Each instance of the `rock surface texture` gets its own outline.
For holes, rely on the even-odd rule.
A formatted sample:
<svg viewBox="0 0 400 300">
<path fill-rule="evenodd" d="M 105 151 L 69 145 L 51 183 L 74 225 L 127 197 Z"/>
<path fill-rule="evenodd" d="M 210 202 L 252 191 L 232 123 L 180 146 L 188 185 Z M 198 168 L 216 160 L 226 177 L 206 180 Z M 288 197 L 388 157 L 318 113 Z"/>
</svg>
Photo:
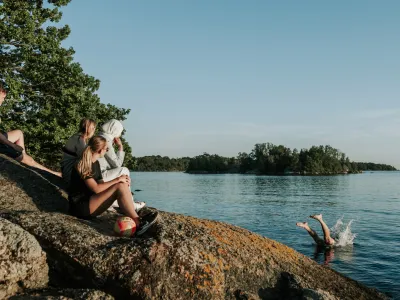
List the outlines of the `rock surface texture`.
<svg viewBox="0 0 400 300">
<path fill-rule="evenodd" d="M 42 288 L 46 286 L 48 282 L 48 267 L 46 261 L 46 255 L 42 250 L 39 244 L 34 237 L 19 226 L 12 223 L 0 217 L 0 299 L 4 299 L 26 288 Z"/>
<path fill-rule="evenodd" d="M 11 300 L 68 300 L 72 299 L 77 300 L 113 300 L 113 297 L 101 291 L 88 289 L 62 289 L 58 290 L 54 289 L 50 289 L 48 290 L 43 290 L 33 291 L 29 293 L 14 296 L 9 298 Z"/>
<path fill-rule="evenodd" d="M 50 282 L 63 282 L 66 287 L 83 287 L 101 290 L 119 299 L 323 299 L 386 299 L 384 295 L 313 261 L 289 247 L 241 228 L 224 223 L 164 212 L 160 212 L 160 219 L 155 227 L 142 238 L 121 238 L 113 235 L 112 228 L 117 215 L 108 212 L 93 220 L 80 220 L 65 213 L 66 201 L 64 193 L 40 176 L 25 168 L 0 156 L 0 196 L 0 204 L 1 216 L 20 226 L 36 237 L 43 249 L 47 252 L 50 269 Z M 11 206 L 5 198 L 12 197 L 19 204 Z M 143 214 L 154 209 L 149 208 L 142 210 Z"/>
</svg>

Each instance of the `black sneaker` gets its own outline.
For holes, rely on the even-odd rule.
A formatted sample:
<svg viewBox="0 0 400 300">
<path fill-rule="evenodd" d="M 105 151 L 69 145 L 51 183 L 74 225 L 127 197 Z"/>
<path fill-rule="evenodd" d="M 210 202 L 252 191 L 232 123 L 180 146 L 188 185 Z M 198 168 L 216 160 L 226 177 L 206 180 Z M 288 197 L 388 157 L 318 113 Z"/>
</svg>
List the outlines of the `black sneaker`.
<svg viewBox="0 0 400 300">
<path fill-rule="evenodd" d="M 154 212 L 154 213 L 147 214 L 145 217 L 145 220 L 142 220 L 138 229 L 136 232 L 136 235 L 139 236 L 143 234 L 157 222 L 158 218 L 158 212 Z"/>
</svg>

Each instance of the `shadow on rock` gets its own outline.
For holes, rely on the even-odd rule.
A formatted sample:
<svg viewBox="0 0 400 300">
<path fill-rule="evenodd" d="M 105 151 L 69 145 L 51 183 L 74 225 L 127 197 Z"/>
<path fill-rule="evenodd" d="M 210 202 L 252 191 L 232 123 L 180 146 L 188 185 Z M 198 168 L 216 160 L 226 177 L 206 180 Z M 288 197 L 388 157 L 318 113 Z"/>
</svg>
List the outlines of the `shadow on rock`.
<svg viewBox="0 0 400 300">
<path fill-rule="evenodd" d="M 19 199 L 17 198 L 25 194 L 29 196 L 38 209 L 42 211 L 53 212 L 68 212 L 68 206 L 67 195 L 65 191 L 65 185 L 62 179 L 51 174 L 34 169 L 28 168 L 14 161 L 9 159 L 2 155 L 0 155 L 0 167 L 3 187 L 2 194 L 2 199 L 4 196 L 4 200 L 10 199 L 9 203 L 13 205 L 8 209 L 13 210 L 17 210 L 32 209 L 27 202 L 26 199 Z M 19 192 L 15 189 L 15 185 L 23 191 L 23 193 Z"/>
<path fill-rule="evenodd" d="M 282 272 L 276 284 L 273 288 L 263 288 L 259 289 L 258 294 L 261 299 L 281 300 L 302 299 L 302 290 L 292 274 L 286 272 Z"/>
</svg>

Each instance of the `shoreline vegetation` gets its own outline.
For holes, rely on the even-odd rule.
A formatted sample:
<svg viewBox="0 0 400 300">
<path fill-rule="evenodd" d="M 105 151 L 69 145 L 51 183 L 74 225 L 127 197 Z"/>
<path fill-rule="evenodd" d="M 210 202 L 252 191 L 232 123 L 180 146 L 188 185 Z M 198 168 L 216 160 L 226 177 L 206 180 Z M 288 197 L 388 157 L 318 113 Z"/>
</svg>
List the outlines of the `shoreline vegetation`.
<svg viewBox="0 0 400 300">
<path fill-rule="evenodd" d="M 225 157 L 215 154 L 204 153 L 194 157 L 170 158 L 166 156 L 154 155 L 134 158 L 133 171 L 138 172 L 185 172 L 191 174 L 246 174 L 269 175 L 315 175 L 313 176 L 324 175 L 356 174 L 366 171 L 396 171 L 396 168 L 390 165 L 367 162 L 358 162 L 350 161 L 346 154 L 328 145 L 322 146 L 313 146 L 308 149 L 301 149 L 299 152 L 296 148 L 292 150 L 282 145 L 276 145 L 269 143 L 261 143 L 255 145 L 253 149 L 250 153 L 240 152 L 237 157 Z"/>
</svg>

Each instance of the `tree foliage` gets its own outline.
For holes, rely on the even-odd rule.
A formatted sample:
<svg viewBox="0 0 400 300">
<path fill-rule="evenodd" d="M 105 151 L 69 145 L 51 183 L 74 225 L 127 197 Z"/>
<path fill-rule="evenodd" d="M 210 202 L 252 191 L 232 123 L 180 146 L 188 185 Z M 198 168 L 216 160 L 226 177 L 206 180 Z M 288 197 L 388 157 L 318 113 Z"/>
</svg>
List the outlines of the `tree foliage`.
<svg viewBox="0 0 400 300">
<path fill-rule="evenodd" d="M 177 158 L 171 158 L 164 156 L 156 155 L 158 156 L 147 156 L 136 158 L 134 163 L 133 170 L 138 171 L 154 171 L 158 172 L 163 171 L 185 171 L 188 166 L 190 158 L 189 157 Z"/>
<path fill-rule="evenodd" d="M 238 171 L 238 166 L 236 158 L 226 158 L 215 154 L 211 155 L 207 153 L 202 154 L 204 155 L 200 155 L 190 159 L 187 170 L 187 172 L 196 173 L 233 173 Z"/>
<path fill-rule="evenodd" d="M 80 120 L 84 117 L 95 119 L 99 124 L 113 118 L 124 121 L 129 113 L 129 109 L 118 108 L 113 105 L 101 103 L 99 97 L 96 93 L 100 85 L 99 80 L 84 73 L 79 63 L 75 62 L 73 58 L 74 52 L 73 48 L 64 48 L 61 43 L 70 35 L 70 29 L 68 25 L 57 27 L 54 24 L 60 21 L 62 16 L 61 8 L 68 4 L 71 0 L 0 0 L 0 79 L 7 84 L 9 91 L 7 99 L 1 108 L 3 131 L 18 128 L 25 132 L 27 151 L 38 160 L 49 165 L 54 165 L 60 160 L 62 147 L 67 139 L 76 132 Z M 128 166 L 133 167 L 133 162 L 129 145 L 124 141 Z"/>
<path fill-rule="evenodd" d="M 144 171 L 148 172 L 157 171 L 185 171 L 191 173 L 244 173 L 267 174 L 273 175 L 280 174 L 307 174 L 316 175 L 337 174 L 349 172 L 354 173 L 367 170 L 396 170 L 393 166 L 382 164 L 355 162 L 351 162 L 345 154 L 330 146 L 313 146 L 309 149 L 301 149 L 300 152 L 296 149 L 292 150 L 281 145 L 277 146 L 270 143 L 264 144 L 256 144 L 250 153 L 240 152 L 237 157 L 225 157 L 215 154 L 204 153 L 192 158 L 187 157 L 179 158 L 170 158 L 166 156 L 147 156 L 134 158 L 134 162 L 131 168 L 134 171 Z"/>
<path fill-rule="evenodd" d="M 392 166 L 385 164 L 379 164 L 368 162 L 370 163 L 359 162 L 354 163 L 357 165 L 358 170 L 363 171 L 396 171 L 396 168 Z"/>
<path fill-rule="evenodd" d="M 282 145 L 274 145 L 270 143 L 261 143 L 255 145 L 253 149 L 249 154 L 240 152 L 236 158 L 227 158 L 216 155 L 204 154 L 190 159 L 187 170 L 190 173 L 251 173 L 275 175 L 280 174 L 296 174 L 325 175 L 347 173 L 356 173 L 363 170 L 396 170 L 391 166 L 380 164 L 351 162 L 349 158 L 343 153 L 336 149 L 328 145 L 324 146 L 313 146 L 308 149 L 292 150 Z"/>
</svg>

